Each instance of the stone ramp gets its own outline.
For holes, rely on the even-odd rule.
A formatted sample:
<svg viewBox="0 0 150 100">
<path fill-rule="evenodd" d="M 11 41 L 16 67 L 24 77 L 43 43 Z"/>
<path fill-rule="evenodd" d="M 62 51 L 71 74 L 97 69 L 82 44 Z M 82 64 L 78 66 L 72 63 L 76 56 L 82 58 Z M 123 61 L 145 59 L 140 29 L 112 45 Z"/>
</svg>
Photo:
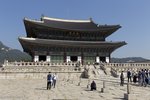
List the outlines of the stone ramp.
<svg viewBox="0 0 150 100">
<path fill-rule="evenodd" d="M 98 69 L 97 72 L 98 72 L 100 76 L 106 76 L 106 75 L 102 69 Z"/>
<path fill-rule="evenodd" d="M 102 69 L 101 69 L 99 65 L 92 65 L 88 66 L 85 66 L 85 67 L 87 71 L 87 73 L 90 79 L 97 78 L 99 78 L 101 76 L 106 76 L 106 75 Z"/>
</svg>

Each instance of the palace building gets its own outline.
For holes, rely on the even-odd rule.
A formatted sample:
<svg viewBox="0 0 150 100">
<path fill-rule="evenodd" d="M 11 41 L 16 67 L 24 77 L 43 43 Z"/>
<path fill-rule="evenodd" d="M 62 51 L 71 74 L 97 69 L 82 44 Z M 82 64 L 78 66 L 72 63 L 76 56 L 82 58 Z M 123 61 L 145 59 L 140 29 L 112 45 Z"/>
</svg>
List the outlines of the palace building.
<svg viewBox="0 0 150 100">
<path fill-rule="evenodd" d="M 81 62 L 82 64 L 93 63 L 106 62 L 110 62 L 111 57 L 111 53 L 118 48 L 124 45 L 126 45 L 126 42 L 122 41 L 118 42 L 106 41 L 105 39 L 120 28 L 122 27 L 119 25 L 101 25 L 94 23 L 92 19 L 86 20 L 70 20 L 54 18 L 50 18 L 48 17 L 42 16 L 40 20 L 32 20 L 30 19 L 24 18 L 24 22 L 25 28 L 27 35 L 26 37 L 19 37 L 19 40 L 23 48 L 24 52 L 26 52 L 32 56 L 34 62 L 41 61 L 45 61 L 55 63 L 76 62 Z"/>
</svg>

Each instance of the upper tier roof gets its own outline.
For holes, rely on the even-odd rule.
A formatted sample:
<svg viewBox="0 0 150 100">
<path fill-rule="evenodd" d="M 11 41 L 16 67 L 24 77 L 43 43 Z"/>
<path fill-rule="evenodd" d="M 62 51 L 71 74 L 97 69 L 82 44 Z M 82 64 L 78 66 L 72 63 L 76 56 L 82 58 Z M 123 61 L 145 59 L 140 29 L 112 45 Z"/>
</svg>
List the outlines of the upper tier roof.
<svg viewBox="0 0 150 100">
<path fill-rule="evenodd" d="M 41 20 L 33 20 L 25 18 L 24 21 L 26 28 L 27 29 L 31 29 L 28 27 L 31 27 L 33 25 L 38 25 L 42 26 L 47 27 L 58 29 L 68 30 L 77 31 L 94 31 L 109 30 L 116 30 L 122 27 L 119 25 L 99 25 L 94 23 L 92 19 L 86 20 L 74 20 L 60 19 L 56 18 L 42 17 Z"/>
</svg>

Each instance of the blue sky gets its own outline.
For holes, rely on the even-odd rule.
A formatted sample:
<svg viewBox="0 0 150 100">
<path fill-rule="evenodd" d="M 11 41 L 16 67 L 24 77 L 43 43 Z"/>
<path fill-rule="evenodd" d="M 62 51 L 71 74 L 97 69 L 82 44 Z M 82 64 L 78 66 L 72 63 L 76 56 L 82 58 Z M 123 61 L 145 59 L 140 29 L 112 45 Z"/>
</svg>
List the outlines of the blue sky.
<svg viewBox="0 0 150 100">
<path fill-rule="evenodd" d="M 150 59 L 150 4 L 150 0 L 1 0 L 0 3 L 0 41 L 1 41 L 6 45 L 12 48 L 22 50 L 22 48 L 19 42 L 18 41 L 18 37 L 21 36 L 26 36 L 26 34 L 23 22 L 23 18 L 25 17 L 33 19 L 40 19 L 40 18 L 42 14 L 46 16 L 59 18 L 70 19 L 88 19 L 91 17 L 96 23 L 101 24 L 119 24 L 123 27 L 116 32 L 107 38 L 107 41 L 125 41 L 129 44 L 118 49 L 114 52 L 113 51 L 112 57 L 132 57 L 130 56 L 142 57 Z"/>
</svg>

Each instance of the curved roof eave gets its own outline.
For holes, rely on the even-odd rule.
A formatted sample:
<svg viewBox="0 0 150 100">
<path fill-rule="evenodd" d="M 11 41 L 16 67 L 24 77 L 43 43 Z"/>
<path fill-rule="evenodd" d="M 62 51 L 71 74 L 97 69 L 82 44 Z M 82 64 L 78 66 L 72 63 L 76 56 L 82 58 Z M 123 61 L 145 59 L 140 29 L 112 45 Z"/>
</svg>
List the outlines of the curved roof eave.
<svg viewBox="0 0 150 100">
<path fill-rule="evenodd" d="M 94 28 L 83 28 L 85 29 L 79 28 L 81 29 L 75 28 L 77 29 L 73 28 L 75 29 L 66 27 L 65 28 L 63 27 L 59 27 L 51 25 L 45 23 L 44 20 L 38 21 L 40 20 L 33 20 L 26 18 L 24 19 L 25 25 L 27 23 L 31 24 L 30 23 L 37 25 L 41 25 L 40 26 L 52 28 L 65 30 L 69 30 L 72 31 L 70 30 L 75 31 L 89 31 L 94 32 L 99 31 L 112 30 L 116 29 L 116 30 L 122 27 L 119 25 L 98 25 L 92 22 L 88 21 L 86 22 L 85 20 L 86 23 L 91 24 L 91 22 L 94 26 L 95 24 Z M 80 24 L 84 24 L 83 23 L 81 20 L 82 23 Z M 73 20 L 72 23 L 73 25 Z M 80 22 L 79 20 L 78 22 Z"/>
<path fill-rule="evenodd" d="M 55 44 L 60 45 L 78 45 L 91 46 L 89 45 L 93 46 L 91 45 L 96 46 L 102 46 L 100 45 L 106 46 L 104 45 L 109 46 L 114 46 L 112 45 L 117 46 L 121 46 L 126 45 L 126 42 L 122 41 L 124 42 L 113 42 L 99 41 L 77 41 L 63 40 L 59 40 L 47 39 L 43 39 L 31 38 L 19 37 L 19 40 L 23 42 L 23 41 L 26 42 L 40 44 L 49 45 L 50 44 L 57 45 Z"/>
</svg>

